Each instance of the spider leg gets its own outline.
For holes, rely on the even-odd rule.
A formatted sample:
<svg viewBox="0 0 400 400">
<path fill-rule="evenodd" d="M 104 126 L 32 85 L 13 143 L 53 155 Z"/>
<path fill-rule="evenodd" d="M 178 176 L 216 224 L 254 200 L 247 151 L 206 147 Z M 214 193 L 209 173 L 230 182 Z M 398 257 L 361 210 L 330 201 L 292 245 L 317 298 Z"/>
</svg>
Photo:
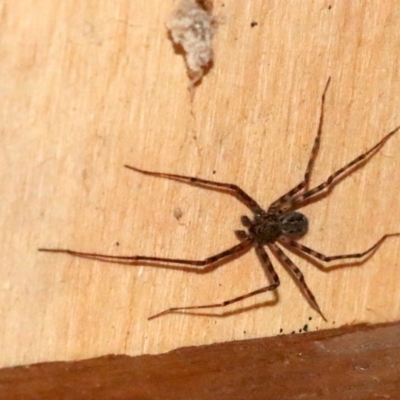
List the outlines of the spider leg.
<svg viewBox="0 0 400 400">
<path fill-rule="evenodd" d="M 327 320 L 318 305 L 314 295 L 313 294 L 306 284 L 304 276 L 297 266 L 292 262 L 289 258 L 277 245 L 273 243 L 269 243 L 268 245 L 271 250 L 289 271 L 296 280 L 300 286 L 305 296 L 314 310 L 318 312 L 325 321 Z"/>
<path fill-rule="evenodd" d="M 387 234 L 377 241 L 375 244 L 365 251 L 358 253 L 349 254 L 332 256 L 327 256 L 295 241 L 286 239 L 287 238 L 281 238 L 280 240 L 283 244 L 288 246 L 290 248 L 296 249 L 303 253 L 309 254 L 311 256 L 324 262 L 329 262 L 335 260 L 346 259 L 361 258 L 368 254 L 370 254 L 377 250 L 381 245 L 387 238 L 396 236 L 400 236 L 400 233 L 395 233 L 391 234 Z"/>
<path fill-rule="evenodd" d="M 224 307 L 233 303 L 237 302 L 264 292 L 275 290 L 280 284 L 279 278 L 274 269 L 270 259 L 264 249 L 260 246 L 256 244 L 255 249 L 259 258 L 263 268 L 266 272 L 272 279 L 272 284 L 251 292 L 220 303 L 211 304 L 195 306 L 177 307 L 170 308 L 154 315 L 148 318 L 149 320 L 154 319 L 167 314 L 184 311 L 196 309 L 215 308 L 220 307 Z"/>
<path fill-rule="evenodd" d="M 73 256 L 107 262 L 117 261 L 121 264 L 130 265 L 136 264 L 142 262 L 151 262 L 171 264 L 177 264 L 200 267 L 203 269 L 218 261 L 233 255 L 234 254 L 250 249 L 252 242 L 251 238 L 245 238 L 241 243 L 215 255 L 202 260 L 191 260 L 167 258 L 143 256 L 117 256 L 94 253 L 89 253 L 81 252 L 65 249 L 56 249 L 40 248 L 37 250 L 44 252 L 59 253 L 68 254 Z"/>
<path fill-rule="evenodd" d="M 279 209 L 281 205 L 285 204 L 289 199 L 303 189 L 308 187 L 310 181 L 311 175 L 315 160 L 316 159 L 320 144 L 320 139 L 322 131 L 324 112 L 325 97 L 330 81 L 330 77 L 329 77 L 323 92 L 321 104 L 320 116 L 317 134 L 315 138 L 313 146 L 307 166 L 304 177 L 303 181 L 302 181 L 292 189 L 279 198 L 271 204 L 270 209 Z"/>
<path fill-rule="evenodd" d="M 330 191 L 337 182 L 337 179 L 342 176 L 351 169 L 361 165 L 369 161 L 383 146 L 400 128 L 400 125 L 381 139 L 378 143 L 368 150 L 329 176 L 327 180 L 319 185 L 303 194 L 301 194 L 294 198 L 288 205 L 283 208 L 283 211 L 285 211 L 290 208 L 290 209 L 299 208 L 305 200 L 323 191 Z"/>
<path fill-rule="evenodd" d="M 262 212 L 264 211 L 258 204 L 255 200 L 246 193 L 241 188 L 234 184 L 224 183 L 201 179 L 199 178 L 173 174 L 166 173 L 154 172 L 149 171 L 126 165 L 124 166 L 127 168 L 143 174 L 157 177 L 164 178 L 198 186 L 209 190 L 220 191 L 225 192 L 237 198 L 244 204 L 255 214 Z"/>
</svg>

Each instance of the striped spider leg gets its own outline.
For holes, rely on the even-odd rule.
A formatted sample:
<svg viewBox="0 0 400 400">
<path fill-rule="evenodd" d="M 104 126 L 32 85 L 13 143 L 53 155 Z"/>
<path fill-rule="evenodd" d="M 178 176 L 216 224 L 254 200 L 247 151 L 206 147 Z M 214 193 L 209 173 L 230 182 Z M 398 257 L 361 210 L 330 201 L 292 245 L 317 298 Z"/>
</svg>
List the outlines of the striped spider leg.
<svg viewBox="0 0 400 400">
<path fill-rule="evenodd" d="M 231 195 L 235 197 L 245 205 L 253 213 L 252 219 L 247 216 L 242 216 L 241 221 L 246 230 L 237 230 L 235 233 L 240 243 L 213 256 L 200 260 L 146 256 L 118 256 L 95 253 L 89 253 L 65 249 L 49 248 L 40 248 L 39 251 L 68 254 L 72 256 L 131 265 L 142 263 L 159 263 L 165 266 L 177 264 L 192 267 L 194 271 L 203 270 L 218 263 L 226 263 L 232 259 L 240 256 L 253 247 L 270 281 L 269 285 L 223 302 L 193 306 L 171 307 L 148 318 L 153 319 L 171 313 L 197 309 L 224 307 L 228 305 L 265 292 L 277 289 L 280 283 L 279 278 L 273 267 L 269 256 L 265 250 L 265 245 L 289 272 L 298 284 L 309 304 L 326 320 L 312 292 L 308 287 L 302 273 L 283 251 L 280 246 L 290 250 L 297 250 L 300 254 L 308 255 L 325 262 L 344 259 L 361 258 L 376 251 L 386 238 L 399 235 L 400 233 L 387 234 L 366 251 L 352 254 L 331 256 L 327 256 L 297 242 L 297 239 L 305 235 L 308 230 L 308 218 L 300 212 L 295 211 L 303 206 L 305 202 L 323 193 L 329 193 L 339 180 L 358 167 L 362 166 L 373 157 L 394 134 L 399 130 L 400 126 L 389 133 L 374 146 L 329 176 L 327 180 L 314 188 L 309 190 L 310 178 L 318 152 L 323 123 L 325 97 L 330 81 L 329 77 L 322 96 L 319 123 L 318 128 L 303 180 L 296 186 L 276 200 L 265 210 L 250 196 L 237 185 L 211 181 L 194 177 L 149 171 L 126 165 L 125 167 L 142 174 L 168 179 Z"/>
<path fill-rule="evenodd" d="M 177 307 L 173 307 L 156 314 L 148 318 L 150 320 L 170 313 L 190 310 L 211 308 L 227 306 L 234 303 L 264 292 L 271 291 L 275 290 L 280 284 L 279 276 L 277 274 L 264 248 L 259 244 L 254 244 L 255 251 L 259 258 L 261 265 L 269 278 L 273 281 L 271 284 L 261 288 L 248 293 L 223 302 L 205 305 L 195 306 Z"/>
<path fill-rule="evenodd" d="M 297 209 L 302 207 L 306 201 L 322 193 L 329 193 L 340 178 L 346 174 L 368 162 L 371 157 L 376 154 L 393 135 L 399 131 L 400 126 L 390 132 L 385 136 L 374 146 L 329 176 L 327 180 L 314 188 L 304 193 L 286 199 L 286 203 L 280 207 L 282 211 Z M 336 260 L 340 260 L 361 259 L 376 252 L 386 239 L 391 237 L 400 236 L 400 232 L 383 235 L 376 243 L 374 243 L 371 247 L 364 251 L 356 253 L 328 256 L 316 251 L 285 236 L 282 236 L 277 240 L 288 249 L 299 251 L 300 255 L 309 255 L 318 260 L 327 263 Z"/>
<path fill-rule="evenodd" d="M 322 95 L 320 114 L 319 123 L 317 133 L 305 172 L 304 179 L 297 185 L 292 189 L 280 197 L 276 200 L 270 205 L 269 209 L 277 209 L 284 204 L 295 195 L 305 189 L 307 189 L 311 178 L 311 175 L 314 164 L 319 148 L 320 143 L 320 139 L 322 131 L 324 114 L 325 96 L 330 83 L 331 78 L 329 77 Z"/>
</svg>

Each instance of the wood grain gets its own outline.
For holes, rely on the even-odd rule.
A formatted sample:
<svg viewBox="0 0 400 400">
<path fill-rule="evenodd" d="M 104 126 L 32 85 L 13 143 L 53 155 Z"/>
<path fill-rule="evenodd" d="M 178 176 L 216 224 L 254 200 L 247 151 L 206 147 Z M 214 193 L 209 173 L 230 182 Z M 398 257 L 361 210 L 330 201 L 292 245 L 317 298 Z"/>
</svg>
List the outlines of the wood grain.
<svg viewBox="0 0 400 400">
<path fill-rule="evenodd" d="M 362 322 L 389 322 L 400 318 L 400 294 L 399 241 L 392 240 L 362 266 L 323 272 L 293 255 L 329 321 L 325 324 L 309 306 L 289 276 L 275 261 L 282 284 L 275 297 L 270 293 L 230 307 L 227 315 L 203 316 L 174 315 L 148 322 L 147 317 L 167 307 L 222 301 L 265 285 L 265 277 L 253 252 L 207 275 L 149 267 L 126 267 L 36 252 L 38 247 L 60 247 L 122 255 L 137 254 L 201 259 L 237 243 L 232 230 L 240 228 L 239 216 L 248 211 L 231 197 L 140 175 L 122 168 L 125 163 L 148 169 L 237 183 L 265 207 L 302 178 L 318 122 L 320 97 L 328 76 L 333 77 L 327 98 L 323 139 L 312 182 L 317 183 L 376 142 L 399 123 L 400 4 L 396 1 L 375 2 L 355 1 L 252 2 L 214 1 L 214 12 L 220 23 L 214 40 L 215 64 L 191 98 L 182 57 L 174 53 L 164 25 L 175 4 L 171 1 L 38 1 L 28 4 L 6 0 L 1 6 L 1 140 L 0 175 L 2 192 L 1 219 L 0 317 L 2 321 L 0 366 L 59 360 L 74 360 L 114 353 L 133 355 L 165 352 L 175 348 L 249 338 L 256 338 L 297 331 L 307 323 L 312 330 Z M 304 209 L 311 222 L 310 231 L 303 243 L 329 255 L 364 250 L 382 235 L 399 230 L 399 200 L 400 138 L 394 137 L 366 167 L 347 178 L 327 198 Z"/>
</svg>

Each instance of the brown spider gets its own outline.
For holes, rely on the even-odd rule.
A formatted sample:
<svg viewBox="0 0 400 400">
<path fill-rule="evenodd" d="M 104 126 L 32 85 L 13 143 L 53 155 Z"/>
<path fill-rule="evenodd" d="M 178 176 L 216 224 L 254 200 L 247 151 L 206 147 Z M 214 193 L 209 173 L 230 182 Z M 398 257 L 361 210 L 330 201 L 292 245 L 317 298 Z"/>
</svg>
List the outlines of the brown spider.
<svg viewBox="0 0 400 400">
<path fill-rule="evenodd" d="M 264 292 L 275 290 L 280 284 L 279 278 L 264 247 L 267 246 L 292 275 L 299 285 L 311 306 L 326 320 L 314 296 L 305 281 L 303 274 L 281 249 L 278 244 L 282 245 L 288 249 L 297 251 L 301 255 L 305 256 L 309 255 L 323 262 L 344 259 L 357 259 L 373 253 L 383 242 L 388 237 L 400 235 L 400 233 L 386 234 L 367 250 L 359 253 L 331 256 L 327 256 L 297 242 L 296 239 L 305 235 L 308 230 L 308 220 L 305 215 L 295 210 L 302 207 L 306 202 L 314 198 L 318 194 L 328 194 L 340 178 L 364 164 L 383 147 L 386 142 L 399 130 L 400 126 L 389 133 L 374 146 L 329 176 L 327 180 L 312 189 L 308 188 L 313 167 L 318 151 L 323 122 L 325 96 L 330 81 L 329 77 L 322 96 L 319 124 L 317 133 L 305 173 L 304 178 L 299 184 L 275 201 L 265 210 L 252 198 L 236 185 L 211 181 L 193 177 L 148 171 L 125 165 L 125 167 L 143 174 L 174 180 L 212 190 L 225 192 L 237 198 L 253 212 L 253 219 L 243 215 L 240 220 L 247 231 L 241 230 L 234 231 L 240 243 L 220 253 L 202 260 L 192 260 L 142 256 L 116 256 L 93 253 L 87 253 L 64 249 L 54 249 L 40 248 L 39 251 L 58 253 L 64 253 L 80 257 L 127 264 L 136 264 L 142 262 L 152 262 L 168 264 L 176 264 L 199 267 L 203 270 L 218 262 L 224 263 L 241 254 L 253 247 L 264 269 L 272 280 L 271 284 L 251 292 L 220 303 L 195 306 L 170 308 L 148 318 L 152 319 L 173 312 L 204 308 L 222 307 Z"/>
</svg>

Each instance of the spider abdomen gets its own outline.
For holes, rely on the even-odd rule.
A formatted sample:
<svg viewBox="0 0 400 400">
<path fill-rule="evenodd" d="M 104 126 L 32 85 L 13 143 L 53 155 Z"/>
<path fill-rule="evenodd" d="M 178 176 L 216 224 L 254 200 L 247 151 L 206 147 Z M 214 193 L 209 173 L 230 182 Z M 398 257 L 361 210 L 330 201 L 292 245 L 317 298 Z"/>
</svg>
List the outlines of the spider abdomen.
<svg viewBox="0 0 400 400">
<path fill-rule="evenodd" d="M 289 236 L 301 236 L 305 235 L 308 231 L 308 221 L 307 217 L 303 214 L 299 212 L 290 212 L 288 213 L 282 214 L 279 218 L 281 230 L 282 235 Z"/>
</svg>

